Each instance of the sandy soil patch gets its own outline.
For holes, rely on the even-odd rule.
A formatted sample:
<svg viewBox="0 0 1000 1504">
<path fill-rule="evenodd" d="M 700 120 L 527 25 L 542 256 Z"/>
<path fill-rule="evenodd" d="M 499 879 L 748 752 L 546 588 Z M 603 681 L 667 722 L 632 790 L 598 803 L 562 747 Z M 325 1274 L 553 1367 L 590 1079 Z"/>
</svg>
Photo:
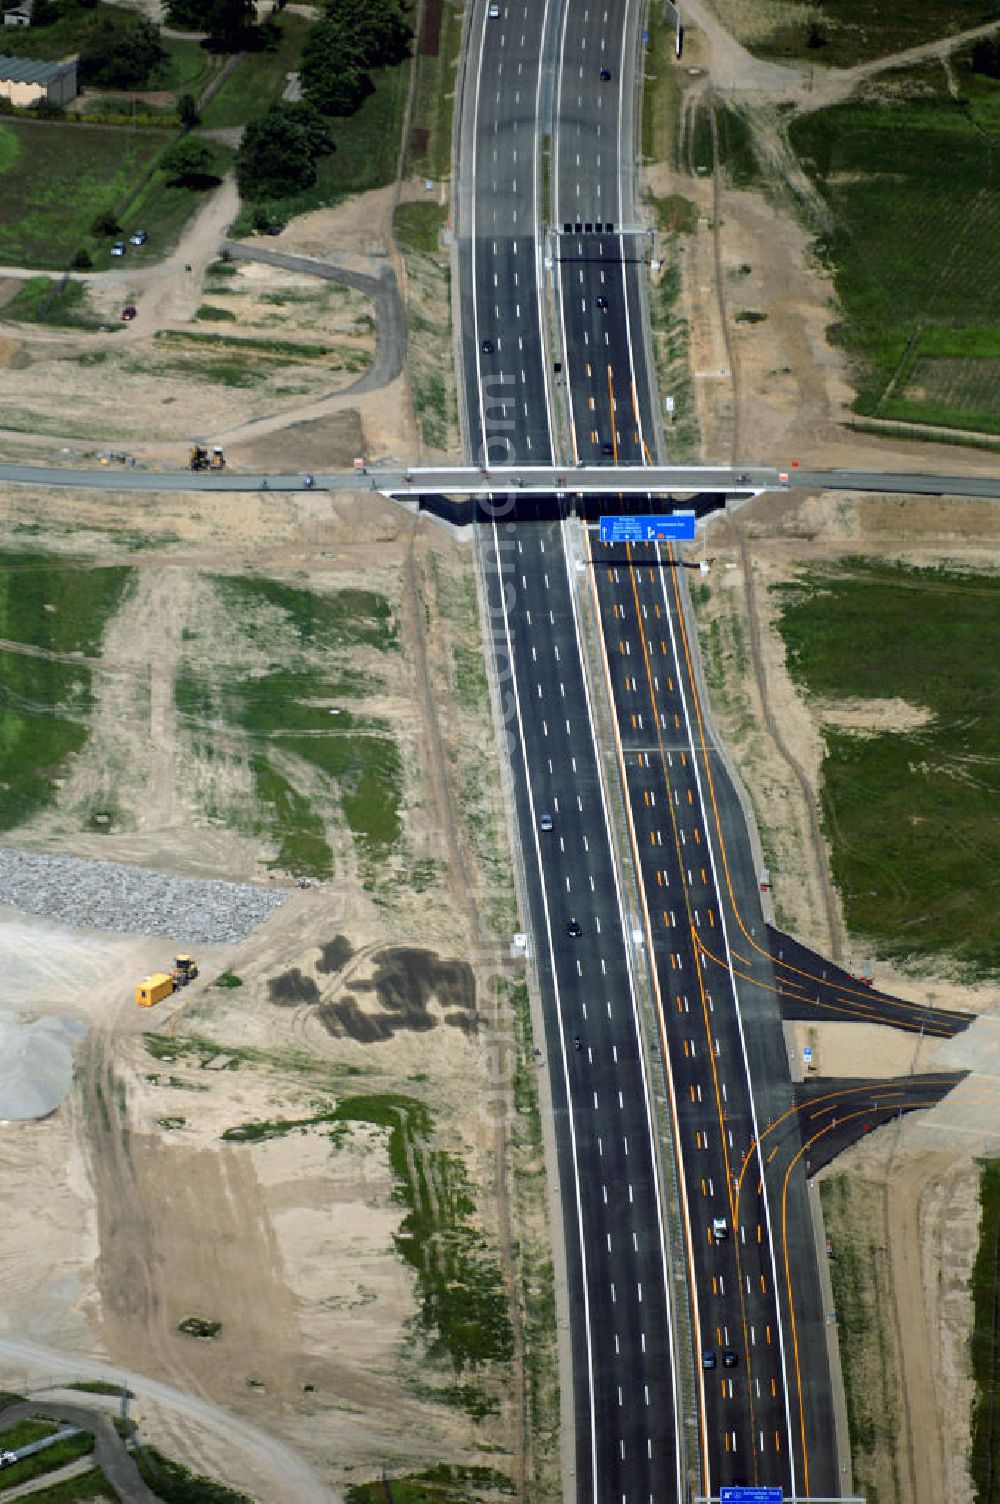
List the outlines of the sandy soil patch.
<svg viewBox="0 0 1000 1504">
<path fill-rule="evenodd" d="M 377 267 L 372 266 L 372 258 L 384 258 L 392 254 L 392 218 L 395 201 L 395 184 L 348 199 L 333 208 L 319 210 L 297 217 L 272 244 L 282 251 L 334 261 L 350 269 L 377 276 Z"/>
<path fill-rule="evenodd" d="M 9 490 L 0 494 L 0 541 L 136 566 L 135 587 L 109 625 L 94 669 L 92 739 L 65 779 L 58 803 L 17 836 L 17 845 L 141 862 L 164 870 L 287 883 L 290 900 L 242 943 L 198 949 L 202 977 L 150 1016 L 131 1002 L 135 978 L 165 963 L 183 937 L 104 936 L 6 914 L 0 919 L 8 1007 L 78 1016 L 90 1025 L 71 1095 L 53 1118 L 0 1134 L 9 1213 L 0 1232 L 0 1281 L 33 1296 L 7 1302 L 8 1333 L 133 1367 L 275 1430 L 335 1484 L 441 1460 L 513 1468 L 514 1417 L 510 1395 L 481 1374 L 457 1376 L 443 1360 L 429 1361 L 420 1335 L 415 1277 L 393 1244 L 401 1219 L 383 1130 L 356 1124 L 334 1142 L 319 1128 L 264 1142 L 223 1143 L 221 1133 L 241 1123 L 310 1116 L 348 1095 L 401 1092 L 427 1103 L 435 1119 L 434 1145 L 460 1156 L 475 1192 L 477 1222 L 499 1260 L 495 1123 L 480 1107 L 488 1057 L 442 981 L 465 968 L 486 1008 L 495 958 L 475 920 L 486 877 L 464 821 L 464 764 L 493 742 L 487 715 L 458 702 L 437 757 L 420 676 L 438 705 L 453 695 L 455 644 L 476 650 L 475 628 L 448 604 L 469 595 L 469 551 L 373 495 L 210 498 Z M 363 886 L 348 831 L 338 832 L 333 880 L 301 890 L 268 870 L 260 834 L 206 818 L 206 799 L 250 797 L 239 758 L 200 762 L 179 725 L 174 695 L 178 664 L 191 652 L 208 654 L 221 673 L 234 662 L 233 619 L 219 612 L 207 574 L 251 569 L 312 588 L 372 587 L 388 597 L 400 625 L 400 651 L 379 656 L 378 681 L 356 710 L 390 719 L 405 765 L 404 862 L 425 864 L 426 881 Z M 144 1430 L 166 1450 L 275 1504 L 288 1504 L 280 1486 L 250 1470 L 241 1451 L 144 1403 Z M 445 968 L 421 1012 L 388 1013 L 378 986 L 379 955 L 399 945 L 433 953 Z M 480 1421 L 429 1392 L 447 1382 L 485 1385 L 495 1409 Z M 129 815 L 109 836 L 81 828 L 80 809 L 111 792 Z M 215 1340 L 192 1339 L 176 1329 L 188 1315 L 223 1324 Z M 288 656 L 295 644 L 267 628 L 258 667 Z M 302 1001 L 274 1000 L 291 975 L 313 984 Z M 518 1238 L 539 1237 L 539 1208 L 529 1197 Z M 346 937 L 351 963 L 325 964 L 338 936 Z M 244 983 L 230 993 L 211 985 L 223 969 Z M 143 1030 L 168 1033 L 168 1044 L 151 1054 Z M 410 628 L 422 622 L 428 650 L 420 657 Z"/>
<path fill-rule="evenodd" d="M 915 1138 L 922 1118 L 931 1115 L 915 1114 L 870 1136 L 823 1172 L 821 1179 L 846 1175 L 851 1188 L 848 1214 L 827 1225 L 834 1238 L 833 1257 L 850 1241 L 872 1241 L 883 1250 L 886 1290 L 865 1292 L 871 1324 L 867 1332 L 855 1333 L 854 1365 L 872 1365 L 872 1383 L 888 1396 L 889 1412 L 879 1416 L 879 1426 L 894 1442 L 873 1452 L 865 1466 L 865 1480 L 879 1486 L 879 1495 L 927 1504 L 943 1497 L 967 1504 L 973 1496 L 965 1464 L 973 1390 L 967 1347 L 973 1311 L 968 1285 L 978 1240 L 978 1170 L 963 1153 Z"/>
<path fill-rule="evenodd" d="M 816 715 L 823 725 L 837 728 L 870 733 L 874 735 L 895 732 L 910 732 L 928 725 L 932 717 L 928 709 L 912 705 L 899 697 L 884 699 L 830 701 L 815 699 L 813 706 Z"/>
</svg>

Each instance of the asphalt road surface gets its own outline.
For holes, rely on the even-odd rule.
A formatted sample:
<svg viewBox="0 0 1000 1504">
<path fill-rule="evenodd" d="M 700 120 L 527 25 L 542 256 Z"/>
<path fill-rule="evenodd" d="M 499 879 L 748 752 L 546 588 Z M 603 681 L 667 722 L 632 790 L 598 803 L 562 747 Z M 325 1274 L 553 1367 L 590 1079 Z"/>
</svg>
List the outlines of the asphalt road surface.
<svg viewBox="0 0 1000 1504">
<path fill-rule="evenodd" d="M 404 500 L 408 495 L 424 503 L 440 496 L 475 494 L 488 497 L 500 489 L 509 490 L 514 515 L 532 515 L 519 499 L 584 494 L 606 502 L 609 513 L 622 510 L 618 503 L 622 492 L 633 496 L 636 511 L 694 508 L 699 516 L 768 489 L 828 489 L 1000 499 L 1000 477 L 944 476 L 847 472 L 783 472 L 766 465 L 655 467 L 640 479 L 623 458 L 621 468 L 598 482 L 592 468 L 574 469 L 572 463 L 554 467 L 547 453 L 548 435 L 537 430 L 530 459 L 515 461 L 520 441 L 517 404 L 530 407 L 541 390 L 544 374 L 539 357 L 515 368 L 509 364 L 483 372 L 482 403 L 477 384 L 474 340 L 464 339 L 466 391 L 477 459 L 482 459 L 482 416 L 489 414 L 488 466 L 417 467 L 409 471 L 372 467 L 359 474 L 356 470 L 315 473 L 315 488 L 330 491 L 374 490 Z M 196 473 L 183 469 L 160 471 L 131 466 L 83 467 L 1 462 L 0 482 L 131 491 L 178 490 L 240 492 L 268 488 L 280 493 L 304 490 L 304 474 L 225 471 Z M 617 246 L 630 244 L 629 237 L 598 237 L 581 252 L 579 236 L 556 236 L 562 277 L 568 285 L 593 255 L 603 262 L 597 276 L 608 278 Z M 601 441 L 593 427 L 573 430 L 582 466 L 596 465 Z M 642 263 L 626 256 L 624 276 L 631 288 Z M 613 426 L 616 441 L 634 398 L 628 386 L 622 418 Z M 526 353 L 530 336 L 521 333 L 518 355 Z M 463 520 L 474 521 L 479 516 L 470 506 Z M 462 291 L 471 318 L 472 298 Z M 471 258 L 459 256 L 463 272 Z M 615 403 L 622 394 L 612 389 Z M 613 248 L 597 252 L 598 244 Z"/>
<path fill-rule="evenodd" d="M 477 530 L 515 796 L 535 970 L 545 1018 L 545 1050 L 555 1122 L 571 1325 L 575 1492 L 580 1500 L 669 1500 L 681 1497 L 669 1302 L 649 1096 L 635 1010 L 626 937 L 579 652 L 570 579 L 559 523 L 515 524 L 500 500 L 490 527 Z M 470 450 L 481 463 L 550 463 L 553 451 L 542 344 L 540 228 L 535 214 L 537 139 L 552 111 L 560 36 L 556 4 L 501 3 L 498 18 L 476 15 L 463 92 L 458 217 L 465 409 Z"/>
</svg>

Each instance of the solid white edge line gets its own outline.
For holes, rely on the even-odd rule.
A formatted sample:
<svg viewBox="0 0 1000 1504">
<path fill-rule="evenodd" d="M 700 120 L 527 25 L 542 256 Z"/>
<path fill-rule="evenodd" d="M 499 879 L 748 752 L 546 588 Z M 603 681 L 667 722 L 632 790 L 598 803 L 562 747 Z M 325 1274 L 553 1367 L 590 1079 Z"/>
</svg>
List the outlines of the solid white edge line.
<svg viewBox="0 0 1000 1504">
<path fill-rule="evenodd" d="M 540 57 L 535 99 L 534 152 L 532 198 L 532 232 L 535 250 L 536 299 L 538 315 L 539 354 L 542 366 L 542 383 L 544 395 L 550 459 L 555 460 L 554 438 L 551 405 L 549 401 L 543 296 L 544 276 L 544 246 L 539 231 L 538 175 L 542 136 L 540 132 L 540 110 L 542 79 L 541 57 L 543 53 L 548 20 L 550 0 L 545 0 L 539 42 Z"/>
<path fill-rule="evenodd" d="M 713 843 L 698 764 L 699 754 L 695 746 L 677 648 L 673 617 L 665 586 L 665 571 L 660 567 L 660 585 L 667 614 L 677 675 L 706 839 L 708 846 L 731 987 L 737 1019 L 755 1143 L 755 1153 L 760 1173 L 768 1234 L 769 1252 L 784 1385 L 786 1432 L 789 1454 L 791 1496 L 797 1495 L 793 1434 L 789 1402 L 789 1380 L 777 1270 L 775 1262 L 775 1247 L 764 1162 L 761 1153 L 761 1143 L 737 985 L 735 977 Z M 656 544 L 656 557 L 662 565 L 660 545 Z"/>
<path fill-rule="evenodd" d="M 567 1118 L 571 1143 L 578 1231 L 584 1295 L 585 1334 L 588 1359 L 587 1378 L 590 1401 L 591 1457 L 594 1504 L 598 1504 L 596 1417 L 593 1350 L 586 1245 L 583 1223 L 581 1186 L 573 1110 L 574 1097 L 569 1082 L 564 1020 L 554 950 L 546 881 L 539 840 L 534 798 L 523 734 L 523 723 L 510 629 L 506 594 L 502 587 L 503 579 L 497 524 L 494 517 L 492 527 L 508 657 L 511 670 L 511 682 L 521 734 L 518 739 L 524 773 L 539 880 L 545 918 L 547 943 L 552 971 L 552 985 L 560 1026 L 559 1042 L 567 1107 Z"/>
<path fill-rule="evenodd" d="M 481 365 L 477 286 L 477 246 L 478 194 L 476 187 L 478 179 L 479 113 L 480 92 L 485 44 L 486 14 L 480 18 L 479 46 L 477 62 L 473 115 L 471 214 L 471 233 L 470 240 L 473 321 L 475 351 L 477 395 L 479 408 L 481 445 L 479 458 L 482 464 L 488 463 L 488 452 L 486 446 L 485 416 Z"/>
</svg>

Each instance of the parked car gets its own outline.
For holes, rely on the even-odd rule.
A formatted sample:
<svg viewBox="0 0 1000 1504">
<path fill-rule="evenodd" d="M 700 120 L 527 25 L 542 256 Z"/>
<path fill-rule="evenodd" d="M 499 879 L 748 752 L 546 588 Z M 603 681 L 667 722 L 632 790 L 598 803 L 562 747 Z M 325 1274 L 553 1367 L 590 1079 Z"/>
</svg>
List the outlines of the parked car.
<svg viewBox="0 0 1000 1504">
<path fill-rule="evenodd" d="M 142 246 L 148 241 L 148 232 L 143 229 L 138 229 L 131 234 L 130 239 L 131 244 L 135 246 Z"/>
<path fill-rule="evenodd" d="M 118 257 L 126 255 L 126 245 L 124 241 L 118 240 L 113 243 L 111 249 L 111 254 Z"/>
<path fill-rule="evenodd" d="M 133 321 L 137 316 L 137 308 L 132 305 L 127 305 L 122 309 L 121 316 L 122 321 Z"/>
</svg>

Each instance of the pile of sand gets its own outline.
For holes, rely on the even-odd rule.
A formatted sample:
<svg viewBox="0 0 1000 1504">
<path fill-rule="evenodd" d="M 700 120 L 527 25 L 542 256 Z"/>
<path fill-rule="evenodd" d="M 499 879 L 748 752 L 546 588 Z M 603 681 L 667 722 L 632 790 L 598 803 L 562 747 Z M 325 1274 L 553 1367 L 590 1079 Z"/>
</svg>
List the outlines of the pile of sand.
<svg viewBox="0 0 1000 1504">
<path fill-rule="evenodd" d="M 87 1032 L 86 1025 L 78 1020 L 58 1015 L 27 1022 L 12 1011 L 0 1011 L 0 1119 L 15 1120 L 42 1118 L 53 1112 L 65 1098 L 73 1082 L 73 1053 L 75 1045 Z"/>
</svg>

